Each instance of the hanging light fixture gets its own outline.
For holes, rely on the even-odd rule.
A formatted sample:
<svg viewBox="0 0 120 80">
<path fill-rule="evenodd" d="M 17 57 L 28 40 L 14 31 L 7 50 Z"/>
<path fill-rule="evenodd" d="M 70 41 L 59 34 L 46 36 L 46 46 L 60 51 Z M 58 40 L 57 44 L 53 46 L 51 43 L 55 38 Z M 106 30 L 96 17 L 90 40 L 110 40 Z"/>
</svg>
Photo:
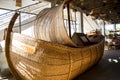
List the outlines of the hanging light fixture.
<svg viewBox="0 0 120 80">
<path fill-rule="evenodd" d="M 109 1 L 107 0 L 103 0 L 104 3 L 107 3 Z"/>
</svg>

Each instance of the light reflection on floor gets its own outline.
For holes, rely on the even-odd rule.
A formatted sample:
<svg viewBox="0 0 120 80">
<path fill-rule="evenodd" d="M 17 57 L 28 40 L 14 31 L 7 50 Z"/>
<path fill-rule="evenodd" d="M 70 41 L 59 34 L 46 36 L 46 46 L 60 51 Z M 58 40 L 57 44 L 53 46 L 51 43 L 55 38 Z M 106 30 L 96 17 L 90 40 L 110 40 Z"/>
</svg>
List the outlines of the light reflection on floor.
<svg viewBox="0 0 120 80">
<path fill-rule="evenodd" d="M 104 54 L 102 58 L 98 64 L 96 65 L 91 69 L 87 71 L 83 74 L 80 75 L 73 80 L 120 80 L 120 50 L 105 50 Z"/>
<path fill-rule="evenodd" d="M 110 62 L 118 63 L 119 61 L 116 59 L 111 59 L 111 58 L 107 60 Z"/>
</svg>

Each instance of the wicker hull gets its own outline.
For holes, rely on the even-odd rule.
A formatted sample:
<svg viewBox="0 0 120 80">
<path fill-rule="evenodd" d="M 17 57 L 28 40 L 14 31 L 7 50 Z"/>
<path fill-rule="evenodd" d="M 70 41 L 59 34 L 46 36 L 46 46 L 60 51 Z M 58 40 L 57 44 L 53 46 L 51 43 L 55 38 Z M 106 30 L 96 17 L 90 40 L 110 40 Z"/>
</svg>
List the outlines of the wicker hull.
<svg viewBox="0 0 120 80">
<path fill-rule="evenodd" d="M 95 64 L 99 61 L 103 53 L 104 40 L 103 40 L 99 43 L 88 47 L 82 48 L 73 48 L 57 44 L 47 42 L 39 40 L 36 41 L 35 39 L 27 37 L 22 35 L 16 34 L 14 34 L 12 38 L 13 39 L 12 41 L 10 55 L 10 59 L 12 63 L 12 66 L 10 66 L 11 70 L 15 69 L 15 73 L 13 70 L 13 74 L 14 74 L 16 78 L 20 79 L 29 80 L 70 80 L 72 79 L 79 74 L 82 73 Z M 29 47 L 27 46 L 28 44 L 29 46 Z M 22 46 L 21 47 L 21 48 L 18 47 Z M 27 48 L 27 49 L 25 48 L 26 46 Z M 16 44 L 17 41 L 17 46 Z M 36 49 L 35 51 L 33 50 Z"/>
<path fill-rule="evenodd" d="M 39 28 L 46 32 L 44 34 L 40 31 L 36 31 L 36 38 L 31 38 L 24 35 L 19 34 L 15 33 L 11 34 L 12 30 L 13 27 L 16 20 L 19 15 L 18 13 L 15 13 L 9 24 L 6 38 L 5 49 L 7 61 L 11 71 L 17 80 L 70 80 L 72 79 L 79 74 L 82 73 L 98 62 L 102 56 L 104 49 L 104 38 L 100 38 L 102 39 L 97 43 L 93 45 L 80 48 L 76 47 L 76 44 L 70 39 L 66 33 L 67 33 L 64 27 L 62 15 L 63 14 L 59 12 L 62 12 L 64 4 L 60 6 L 59 7 L 51 10 L 50 13 L 46 14 L 45 18 L 39 19 L 37 20 L 40 20 L 42 26 Z M 55 18 L 50 16 L 47 14 L 52 14 L 53 11 L 55 11 L 60 14 L 56 14 L 57 17 L 54 19 Z M 39 22 L 36 22 L 36 30 L 37 30 L 37 27 L 39 27 Z M 45 25 L 44 24 L 46 20 L 50 21 L 49 24 L 46 23 Z M 51 20 L 53 20 L 53 24 L 51 24 Z M 48 29 L 50 34 L 48 34 L 47 35 Z M 38 34 L 37 32 L 41 32 L 41 34 Z M 48 26 L 48 28 L 45 27 L 47 24 Z M 52 29 L 56 29 L 57 30 L 52 30 Z M 56 10 L 57 10 L 59 11 L 57 12 Z M 61 25 L 58 24 L 60 23 Z M 68 45 L 66 46 L 63 45 Z"/>
</svg>

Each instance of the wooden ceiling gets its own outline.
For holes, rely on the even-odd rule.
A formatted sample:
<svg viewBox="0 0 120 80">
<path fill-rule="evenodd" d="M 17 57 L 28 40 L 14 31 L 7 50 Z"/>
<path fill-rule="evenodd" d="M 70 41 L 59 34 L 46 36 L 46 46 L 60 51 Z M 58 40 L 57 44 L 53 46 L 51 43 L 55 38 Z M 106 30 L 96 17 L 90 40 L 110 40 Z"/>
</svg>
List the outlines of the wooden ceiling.
<svg viewBox="0 0 120 80">
<path fill-rule="evenodd" d="M 86 15 L 94 16 L 94 19 L 101 19 L 107 21 L 111 23 L 120 23 L 120 1 L 116 0 L 73 0 L 73 5 L 77 7 L 82 9 L 84 13 L 85 11 Z"/>
<path fill-rule="evenodd" d="M 93 16 L 93 19 L 101 19 L 105 21 L 107 21 L 111 23 L 120 23 L 120 1 L 118 0 L 68 0 L 71 1 L 71 4 L 73 8 L 77 10 L 81 10 L 87 15 Z M 58 4 L 64 1 L 62 0 L 46 0 L 52 2 L 57 2 Z"/>
</svg>

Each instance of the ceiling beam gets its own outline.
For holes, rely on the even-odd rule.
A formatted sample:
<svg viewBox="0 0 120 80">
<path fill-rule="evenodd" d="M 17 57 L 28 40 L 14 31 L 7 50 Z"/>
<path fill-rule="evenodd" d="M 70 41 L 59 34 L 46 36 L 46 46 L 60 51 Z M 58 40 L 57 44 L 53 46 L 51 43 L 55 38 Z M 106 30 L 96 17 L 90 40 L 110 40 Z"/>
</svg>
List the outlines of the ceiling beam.
<svg viewBox="0 0 120 80">
<path fill-rule="evenodd" d="M 21 7 L 22 7 L 22 0 L 16 0 L 16 6 Z"/>
</svg>

